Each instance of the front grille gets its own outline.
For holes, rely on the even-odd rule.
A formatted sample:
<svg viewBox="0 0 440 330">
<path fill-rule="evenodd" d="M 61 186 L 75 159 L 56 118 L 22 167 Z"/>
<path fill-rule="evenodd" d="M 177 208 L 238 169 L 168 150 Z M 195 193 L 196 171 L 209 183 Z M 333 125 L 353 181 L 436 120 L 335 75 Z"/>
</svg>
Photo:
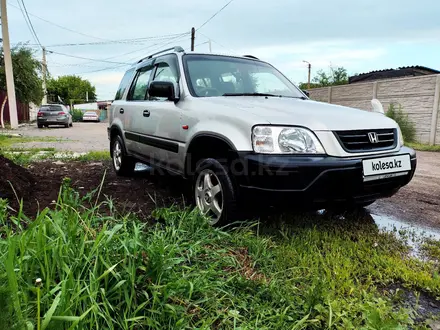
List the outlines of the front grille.
<svg viewBox="0 0 440 330">
<path fill-rule="evenodd" d="M 361 130 L 339 131 L 335 131 L 334 133 L 344 150 L 352 153 L 356 152 L 377 151 L 392 149 L 396 146 L 397 142 L 397 129 L 370 129 L 368 130 Z M 373 135 L 371 140 L 370 137 L 371 133 Z"/>
</svg>

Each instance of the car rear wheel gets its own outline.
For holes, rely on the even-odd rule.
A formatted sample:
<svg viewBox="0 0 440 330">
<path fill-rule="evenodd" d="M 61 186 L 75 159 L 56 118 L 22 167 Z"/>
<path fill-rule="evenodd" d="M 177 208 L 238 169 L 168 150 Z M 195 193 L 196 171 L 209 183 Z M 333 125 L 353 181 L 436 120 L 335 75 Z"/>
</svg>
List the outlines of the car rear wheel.
<svg viewBox="0 0 440 330">
<path fill-rule="evenodd" d="M 37 128 L 43 128 L 43 125 L 41 124 L 36 125 L 39 127 Z"/>
<path fill-rule="evenodd" d="M 237 191 L 232 181 L 231 176 L 226 167 L 219 163 L 216 159 L 208 158 L 201 161 L 197 167 L 194 177 L 193 184 L 194 203 L 197 208 L 202 214 L 210 219 L 210 224 L 218 226 L 227 224 L 237 216 L 237 206 L 236 201 Z"/>
<path fill-rule="evenodd" d="M 129 176 L 133 174 L 135 169 L 136 162 L 133 158 L 127 155 L 123 141 L 121 137 L 118 135 L 112 139 L 111 150 L 112 161 L 113 167 L 117 175 L 122 176 Z"/>
</svg>

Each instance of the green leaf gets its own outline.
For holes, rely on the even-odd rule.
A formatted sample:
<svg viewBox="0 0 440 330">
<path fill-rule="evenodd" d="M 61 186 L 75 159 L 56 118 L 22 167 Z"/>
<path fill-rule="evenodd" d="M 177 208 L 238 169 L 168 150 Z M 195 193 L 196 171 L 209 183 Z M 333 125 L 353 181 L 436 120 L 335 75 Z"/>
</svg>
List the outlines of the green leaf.
<svg viewBox="0 0 440 330">
<path fill-rule="evenodd" d="M 56 296 L 50 308 L 45 315 L 42 324 L 42 330 L 46 329 L 49 324 L 56 309 L 60 301 L 62 292 L 61 290 Z"/>
</svg>

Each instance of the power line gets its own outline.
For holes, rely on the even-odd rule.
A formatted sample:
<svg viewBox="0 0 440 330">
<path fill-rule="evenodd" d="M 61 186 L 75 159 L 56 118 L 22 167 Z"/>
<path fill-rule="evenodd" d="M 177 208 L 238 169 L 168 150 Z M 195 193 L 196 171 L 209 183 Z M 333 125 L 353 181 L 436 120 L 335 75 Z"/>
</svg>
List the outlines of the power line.
<svg viewBox="0 0 440 330">
<path fill-rule="evenodd" d="M 108 39 L 103 38 L 90 35 L 77 31 L 76 31 L 60 25 L 47 20 L 31 13 L 29 13 L 27 14 L 47 23 L 53 25 L 70 32 L 85 36 L 91 38 L 108 41 Z M 11 6 L 17 8 L 15 9 L 20 9 L 20 8 L 10 3 L 9 3 Z"/>
<path fill-rule="evenodd" d="M 234 1 L 235 0 L 231 0 L 227 3 L 214 14 L 207 20 L 198 28 L 195 30 L 197 31 L 207 24 L 208 23 L 216 16 L 228 6 L 230 6 L 228 5 Z"/>
<path fill-rule="evenodd" d="M 109 61 L 102 59 L 96 59 L 84 57 L 73 55 L 62 53 L 57 52 L 49 50 L 48 49 L 48 53 L 51 53 L 68 57 L 80 59 L 87 60 L 91 61 L 108 63 L 117 64 L 128 64 L 130 63 L 119 62 Z"/>
<path fill-rule="evenodd" d="M 179 34 L 175 34 L 163 35 L 147 37 L 128 39 L 111 40 L 107 41 L 95 42 L 71 43 L 57 44 L 49 45 L 46 47 L 58 47 L 79 46 L 105 45 L 120 43 L 126 44 L 128 43 L 137 44 L 141 44 L 144 42 L 151 40 L 167 40 L 173 38 L 177 36 L 181 36 L 189 33 L 181 33 Z"/>
<path fill-rule="evenodd" d="M 25 5 L 23 0 L 21 0 L 21 4 L 20 5 L 20 0 L 17 0 L 17 2 L 22 13 L 24 20 L 25 20 L 29 30 L 31 34 L 40 47 L 42 47 L 41 43 L 36 33 L 28 14 L 27 9 Z"/>
</svg>

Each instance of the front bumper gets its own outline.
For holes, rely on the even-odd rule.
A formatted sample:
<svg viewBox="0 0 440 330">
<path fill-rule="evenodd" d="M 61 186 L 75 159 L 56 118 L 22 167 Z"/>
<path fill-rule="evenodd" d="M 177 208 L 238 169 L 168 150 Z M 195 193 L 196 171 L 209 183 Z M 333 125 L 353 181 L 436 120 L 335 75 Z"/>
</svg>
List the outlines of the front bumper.
<svg viewBox="0 0 440 330">
<path fill-rule="evenodd" d="M 417 164 L 416 154 L 414 150 L 403 146 L 398 152 L 390 153 L 359 158 L 345 158 L 314 156 L 268 155 L 263 155 L 245 152 L 239 154 L 241 175 L 235 175 L 239 185 L 242 189 L 266 192 L 289 194 L 295 195 L 297 201 L 302 203 L 323 204 L 338 202 L 346 202 L 363 203 L 386 197 L 390 197 L 412 180 Z M 366 159 L 374 159 L 382 157 L 404 155 L 410 155 L 411 169 L 405 175 L 368 181 L 364 181 L 362 161 Z"/>
</svg>

